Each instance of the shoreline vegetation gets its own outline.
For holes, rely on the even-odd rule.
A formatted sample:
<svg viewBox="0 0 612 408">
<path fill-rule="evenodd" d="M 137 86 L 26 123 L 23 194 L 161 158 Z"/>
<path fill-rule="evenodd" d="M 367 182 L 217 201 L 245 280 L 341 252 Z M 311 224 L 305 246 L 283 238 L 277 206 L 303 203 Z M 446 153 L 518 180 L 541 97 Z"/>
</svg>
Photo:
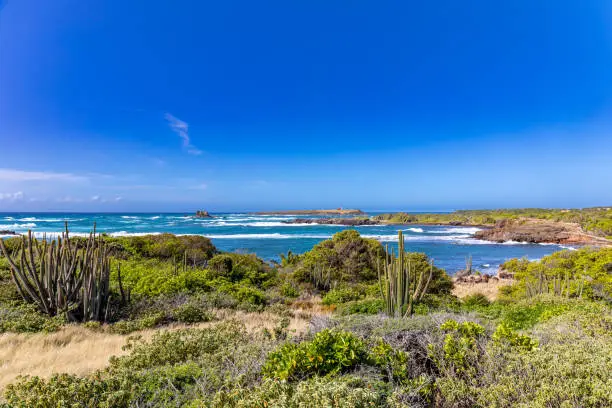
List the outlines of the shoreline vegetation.
<svg viewBox="0 0 612 408">
<path fill-rule="evenodd" d="M 93 236 L 88 238 L 66 236 L 50 244 L 26 236 L 3 239 L 0 252 L 0 407 L 166 407 L 295 408 L 307 406 L 362 407 L 534 407 L 567 406 L 609 407 L 612 401 L 612 248 L 587 248 L 559 251 L 538 261 L 511 259 L 502 265 L 496 277 L 484 276 L 467 259 L 465 269 L 452 278 L 423 253 L 404 252 L 402 244 L 395 252 L 349 228 L 320 243 L 304 254 L 283 253 L 280 263 L 267 263 L 252 254 L 221 252 L 205 237 L 166 234 L 128 237 Z"/>
<path fill-rule="evenodd" d="M 387 213 L 370 217 L 297 219 L 285 221 L 290 224 L 327 224 L 353 226 L 368 225 L 438 225 L 479 227 L 484 229 L 473 234 L 475 238 L 501 243 L 509 241 L 525 242 L 608 246 L 612 245 L 612 207 L 595 207 L 583 209 L 516 209 L 484 210 L 460 210 L 450 213 Z"/>
</svg>

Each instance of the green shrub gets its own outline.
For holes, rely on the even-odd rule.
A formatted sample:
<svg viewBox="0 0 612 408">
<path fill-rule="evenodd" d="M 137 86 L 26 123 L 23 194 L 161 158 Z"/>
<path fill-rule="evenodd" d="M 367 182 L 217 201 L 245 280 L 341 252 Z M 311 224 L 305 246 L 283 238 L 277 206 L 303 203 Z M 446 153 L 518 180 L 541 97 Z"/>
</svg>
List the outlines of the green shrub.
<svg viewBox="0 0 612 408">
<path fill-rule="evenodd" d="M 157 235 L 153 235 L 126 237 L 105 238 L 109 243 L 114 244 L 130 255 L 143 258 L 154 258 L 160 260 L 169 260 L 183 265 L 185 254 L 187 257 L 187 262 L 188 266 L 203 266 L 217 251 L 210 239 L 197 235 L 189 235 L 179 236 L 171 234 L 161 234 Z"/>
<path fill-rule="evenodd" d="M 351 333 L 326 329 L 316 334 L 312 341 L 296 344 L 288 343 L 268 355 L 267 361 L 263 368 L 263 373 L 267 377 L 285 380 L 296 380 L 316 375 L 323 375 L 342 372 L 352 368 L 367 359 L 367 350 L 365 345 L 361 340 Z"/>
<path fill-rule="evenodd" d="M 342 408 L 360 408 L 384 406 L 384 393 L 377 390 L 370 384 L 359 378 L 346 376 L 336 378 L 322 377 L 316 377 L 294 384 L 267 379 L 260 386 L 254 389 L 221 390 L 215 396 L 212 406 L 220 408 L 250 408 L 255 407 L 278 408 L 325 407 Z M 202 405 L 197 404 L 193 407 Z"/>
<path fill-rule="evenodd" d="M 408 354 L 405 352 L 400 350 L 396 350 L 390 345 L 382 340 L 379 340 L 374 346 L 370 348 L 369 355 L 371 363 L 376 366 L 381 368 L 382 372 L 387 378 L 388 381 L 396 381 L 402 383 L 409 381 L 408 363 Z"/>
<path fill-rule="evenodd" d="M 382 312 L 384 307 L 384 300 L 380 299 L 367 299 L 349 302 L 342 304 L 338 307 L 338 313 L 342 315 L 363 314 L 372 315 L 377 314 Z"/>
<path fill-rule="evenodd" d="M 201 305 L 197 305 L 193 303 L 187 303 L 178 307 L 173 311 L 172 316 L 176 321 L 184 323 L 191 323 L 206 322 L 210 321 L 214 319 L 214 314 L 202 308 Z"/>
<path fill-rule="evenodd" d="M 430 351 L 440 370 L 450 371 L 468 376 L 473 375 L 476 368 L 475 362 L 479 359 L 480 351 L 478 341 L 484 334 L 484 328 L 480 325 L 476 323 L 468 321 L 462 323 L 449 319 L 440 326 L 441 330 L 446 333 L 442 349 L 441 357 L 436 354 L 436 345 L 430 344 Z"/>
<path fill-rule="evenodd" d="M 484 307 L 489 306 L 490 302 L 488 298 L 484 294 L 480 293 L 476 293 L 468 296 L 462 299 L 462 303 L 466 308 L 471 309 Z"/>
<path fill-rule="evenodd" d="M 61 316 L 50 317 L 39 312 L 34 305 L 28 304 L 18 301 L 0 304 L 0 333 L 5 332 L 28 333 L 39 332 L 51 332 L 56 331 L 65 323 L 65 319 Z"/>
<path fill-rule="evenodd" d="M 311 271 L 320 269 L 330 276 L 330 281 L 338 283 L 353 283 L 376 280 L 378 262 L 383 260 L 384 249 L 380 243 L 373 239 L 362 238 L 356 230 L 345 230 L 335 234 L 331 239 L 320 242 L 309 251 L 302 255 L 294 273 L 297 280 L 303 282 L 311 282 Z"/>
<path fill-rule="evenodd" d="M 289 282 L 285 282 L 280 288 L 280 294 L 284 296 L 290 298 L 295 298 L 299 296 L 299 291 L 295 285 Z"/>
<path fill-rule="evenodd" d="M 323 297 L 322 302 L 325 305 L 339 304 L 346 303 L 350 301 L 359 300 L 363 295 L 358 288 L 345 287 L 347 288 L 332 289 Z"/>
<path fill-rule="evenodd" d="M 531 351 L 538 346 L 538 342 L 530 337 L 526 335 L 519 334 L 517 333 L 505 324 L 501 323 L 496 329 L 492 336 L 493 341 L 498 345 L 502 345 L 503 346 L 508 345 L 512 347 L 515 347 L 523 351 Z"/>
</svg>

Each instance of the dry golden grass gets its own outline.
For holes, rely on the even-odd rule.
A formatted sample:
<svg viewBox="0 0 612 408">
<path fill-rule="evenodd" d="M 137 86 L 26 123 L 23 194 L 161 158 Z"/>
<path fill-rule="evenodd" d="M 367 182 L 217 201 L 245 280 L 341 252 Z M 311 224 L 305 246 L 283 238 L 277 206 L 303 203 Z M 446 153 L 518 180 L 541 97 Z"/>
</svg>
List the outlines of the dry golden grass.
<svg viewBox="0 0 612 408">
<path fill-rule="evenodd" d="M 111 356 L 124 354 L 122 348 L 128 336 L 110 333 L 106 331 L 93 331 L 77 325 L 69 325 L 54 333 L 19 334 L 9 333 L 0 334 L 0 391 L 20 375 L 34 375 L 42 377 L 49 377 L 55 373 L 66 373 L 84 375 L 106 367 Z M 221 320 L 233 318 L 243 322 L 249 332 L 254 332 L 264 329 L 272 330 L 279 322 L 279 316 L 268 312 L 250 313 L 219 310 L 216 316 Z M 288 329 L 296 334 L 304 333 L 308 328 L 310 318 L 295 312 L 295 316 L 291 319 Z M 142 335 L 143 339 L 150 339 L 155 332 L 162 330 L 175 330 L 188 327 L 184 325 L 172 325 L 162 328 L 141 331 L 130 335 Z M 190 327 L 204 328 L 216 324 L 214 322 L 195 325 Z"/>
<path fill-rule="evenodd" d="M 487 282 L 471 283 L 473 282 L 454 282 L 454 287 L 452 293 L 459 298 L 463 298 L 478 293 L 485 295 L 490 301 L 497 300 L 499 288 L 505 286 L 512 284 L 513 280 L 511 279 L 500 279 L 498 280 L 490 280 Z"/>
<path fill-rule="evenodd" d="M 57 372 L 64 372 L 83 375 L 106 366 L 110 356 L 123 354 L 121 348 L 125 343 L 126 336 L 92 331 L 78 326 L 68 326 L 52 334 L 22 334 L 6 333 L 0 335 L 0 390 L 15 379 L 19 375 L 35 375 L 47 377 Z"/>
</svg>

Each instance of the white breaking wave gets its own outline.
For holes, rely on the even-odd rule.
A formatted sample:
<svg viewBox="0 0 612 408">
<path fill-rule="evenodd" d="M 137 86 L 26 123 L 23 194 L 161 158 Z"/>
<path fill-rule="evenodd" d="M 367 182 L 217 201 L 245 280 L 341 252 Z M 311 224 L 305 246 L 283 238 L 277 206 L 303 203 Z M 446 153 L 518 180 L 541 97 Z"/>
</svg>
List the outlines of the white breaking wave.
<svg viewBox="0 0 612 408">
<path fill-rule="evenodd" d="M 135 216 L 121 216 L 121 218 L 126 219 L 138 219 L 141 217 Z"/>
<path fill-rule="evenodd" d="M 277 221 L 290 220 L 296 217 L 288 217 L 260 216 L 253 216 L 251 217 L 223 217 L 224 220 L 230 222 L 253 221 Z"/>
<path fill-rule="evenodd" d="M 0 225 L 0 229 L 19 229 L 30 228 L 34 228 L 38 225 L 34 223 L 26 223 L 24 224 L 4 224 Z"/>
<path fill-rule="evenodd" d="M 71 219 L 48 218 L 47 218 L 25 217 L 27 218 L 22 218 L 18 219 L 18 221 L 29 222 L 56 222 L 71 221 Z"/>
<path fill-rule="evenodd" d="M 156 220 L 160 218 L 160 216 L 154 216 L 149 219 L 153 220 Z"/>
<path fill-rule="evenodd" d="M 436 234 L 453 234 L 457 233 L 468 234 L 473 234 L 481 230 L 481 228 L 473 227 L 453 227 L 449 228 L 446 228 L 434 230 L 430 230 L 426 231 L 427 233 Z"/>
<path fill-rule="evenodd" d="M 125 231 L 120 231 L 116 232 L 111 232 L 106 234 L 113 237 L 124 237 L 135 236 L 156 235 L 160 235 L 162 232 L 146 232 L 132 233 Z M 36 231 L 38 232 L 33 232 L 33 237 L 41 239 L 45 237 L 52 239 L 62 235 L 63 232 L 56 231 L 52 231 L 48 232 Z M 68 234 L 72 237 L 88 237 L 90 234 L 90 232 L 72 232 L 72 231 Z"/>
<path fill-rule="evenodd" d="M 425 231 L 421 228 L 416 227 L 414 228 L 410 228 L 403 230 L 405 231 L 409 231 L 418 233 L 422 233 Z"/>
<path fill-rule="evenodd" d="M 314 239 L 327 239 L 333 237 L 330 235 L 297 235 L 289 234 L 272 233 L 268 234 L 203 234 L 203 236 L 213 239 L 303 239 L 307 238 Z"/>
</svg>

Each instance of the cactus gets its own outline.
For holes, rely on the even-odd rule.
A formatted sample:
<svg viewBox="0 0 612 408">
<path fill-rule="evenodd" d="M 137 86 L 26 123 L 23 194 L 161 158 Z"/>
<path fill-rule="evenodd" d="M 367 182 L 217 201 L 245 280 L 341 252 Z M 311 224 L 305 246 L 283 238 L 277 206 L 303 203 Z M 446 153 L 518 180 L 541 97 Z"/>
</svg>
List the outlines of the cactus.
<svg viewBox="0 0 612 408">
<path fill-rule="evenodd" d="M 310 275 L 311 281 L 315 287 L 321 290 L 328 290 L 332 288 L 331 275 L 331 269 L 327 268 L 318 265 L 311 268 Z"/>
<path fill-rule="evenodd" d="M 69 235 L 67 222 L 64 233 L 57 240 L 49 241 L 45 237 L 40 241 L 33 238 L 30 230 L 26 236 L 22 236 L 20 247 L 16 253 L 10 254 L 0 239 L 0 248 L 9 262 L 12 279 L 23 299 L 27 302 L 35 304 L 41 312 L 51 316 L 63 314 L 69 321 L 85 321 L 92 320 L 103 321 L 108 318 L 110 295 L 110 259 L 109 252 L 103 240 L 96 234 L 95 227 L 83 246 L 72 244 Z"/>
<path fill-rule="evenodd" d="M 382 272 L 379 264 L 378 271 L 379 288 L 385 304 L 385 312 L 390 316 L 399 317 L 412 315 L 414 303 L 420 301 L 427 292 L 433 275 L 433 260 L 430 264 L 429 273 L 427 278 L 425 270 L 417 271 L 412 270 L 410 257 L 406 255 L 404 248 L 404 240 L 402 231 L 398 231 L 398 252 L 396 258 L 393 253 L 385 256 L 385 260 Z"/>
</svg>

